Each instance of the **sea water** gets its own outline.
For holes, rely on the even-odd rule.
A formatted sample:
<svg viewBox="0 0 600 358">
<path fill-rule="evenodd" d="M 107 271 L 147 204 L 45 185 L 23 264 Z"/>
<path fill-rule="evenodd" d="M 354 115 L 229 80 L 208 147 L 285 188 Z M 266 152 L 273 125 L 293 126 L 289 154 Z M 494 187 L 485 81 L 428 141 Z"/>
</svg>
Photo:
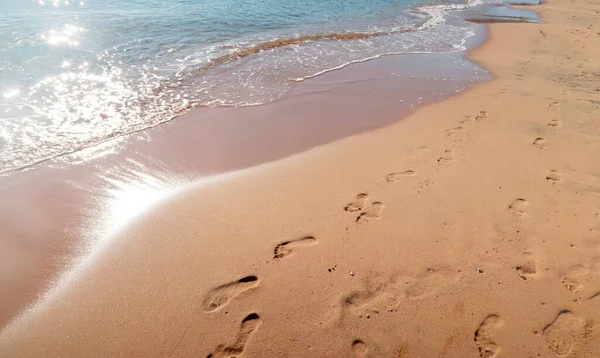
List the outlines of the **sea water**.
<svg viewBox="0 0 600 358">
<path fill-rule="evenodd" d="M 475 34 L 476 25 L 458 19 L 457 12 L 478 6 L 482 1 L 429 0 L 150 0 L 0 0 L 0 173 L 6 173 L 168 121 L 194 107 L 207 106 L 253 106 L 275 101 L 285 95 L 299 82 L 354 63 L 392 54 L 449 53 L 464 51 L 466 40 Z"/>
</svg>

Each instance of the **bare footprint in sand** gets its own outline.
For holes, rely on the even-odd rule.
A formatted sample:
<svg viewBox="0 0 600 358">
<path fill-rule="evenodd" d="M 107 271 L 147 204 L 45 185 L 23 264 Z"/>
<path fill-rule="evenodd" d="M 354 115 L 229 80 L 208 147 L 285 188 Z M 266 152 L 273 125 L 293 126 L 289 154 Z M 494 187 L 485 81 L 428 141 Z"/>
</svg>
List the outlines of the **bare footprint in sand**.
<svg viewBox="0 0 600 358">
<path fill-rule="evenodd" d="M 477 115 L 475 119 L 478 121 L 486 120 L 490 117 L 489 116 L 487 111 L 480 111 L 479 115 Z"/>
<path fill-rule="evenodd" d="M 385 287 L 378 287 L 374 288 L 368 288 L 365 290 L 352 292 L 342 298 L 342 306 L 344 309 L 348 309 L 352 311 L 356 311 L 366 307 L 381 298 L 384 292 Z"/>
<path fill-rule="evenodd" d="M 460 124 L 466 124 L 471 123 L 474 117 L 470 115 L 464 115 L 459 121 Z"/>
<path fill-rule="evenodd" d="M 574 265 L 567 268 L 567 269 L 560 273 L 564 287 L 569 291 L 575 293 L 579 291 L 583 285 L 580 281 L 580 278 L 584 277 L 590 273 L 590 269 L 582 265 Z"/>
<path fill-rule="evenodd" d="M 316 238 L 309 236 L 300 239 L 289 241 L 284 242 L 276 246 L 274 250 L 274 254 L 273 259 L 275 260 L 279 260 L 292 254 L 292 250 L 300 247 L 313 245 L 317 243 Z"/>
<path fill-rule="evenodd" d="M 454 161 L 454 159 L 453 152 L 450 150 L 445 150 L 442 156 L 438 158 L 438 163 L 445 164 L 443 163 L 448 163 Z"/>
<path fill-rule="evenodd" d="M 405 170 L 407 171 L 392 173 L 388 174 L 386 177 L 387 182 L 391 183 L 396 182 L 400 180 L 405 177 L 414 176 L 416 175 L 416 172 L 412 170 Z"/>
<path fill-rule="evenodd" d="M 531 204 L 526 200 L 521 198 L 518 198 L 512 202 L 509 206 L 509 210 L 510 210 L 516 215 L 522 217 L 526 215 L 526 211 L 527 207 Z"/>
<path fill-rule="evenodd" d="M 548 104 L 548 107 L 549 109 L 554 110 L 558 110 L 560 107 L 560 103 L 557 101 L 552 102 L 549 106 Z"/>
<path fill-rule="evenodd" d="M 366 211 L 359 215 L 356 219 L 356 223 L 360 224 L 372 221 L 379 219 L 384 206 L 383 203 L 379 202 L 374 202 L 367 211 Z"/>
<path fill-rule="evenodd" d="M 474 334 L 474 340 L 479 352 L 479 356 L 482 358 L 492 358 L 497 356 L 501 349 L 492 337 L 493 331 L 503 326 L 505 321 L 496 314 L 489 314 L 484 320 Z"/>
<path fill-rule="evenodd" d="M 449 136 L 453 135 L 459 132 L 464 130 L 464 128 L 459 126 L 454 128 L 448 129 L 445 132 L 445 134 Z"/>
<path fill-rule="evenodd" d="M 364 287 L 359 290 L 351 292 L 341 297 L 341 302 L 340 321 L 344 320 L 344 317 L 348 314 L 358 315 L 359 318 L 365 317 L 368 318 L 370 313 L 391 309 L 397 305 L 399 301 L 392 289 L 395 283 L 388 278 L 368 275 L 364 283 Z"/>
<path fill-rule="evenodd" d="M 368 194 L 364 193 L 361 193 L 357 195 L 355 200 L 351 203 L 346 205 L 344 209 L 345 211 L 352 212 L 362 211 L 365 208 L 366 202 L 368 198 Z"/>
<path fill-rule="evenodd" d="M 360 340 L 354 340 L 351 346 L 354 356 L 359 357 L 365 357 L 367 353 L 368 349 L 367 345 L 362 341 Z"/>
<path fill-rule="evenodd" d="M 243 292 L 255 287 L 260 283 L 256 276 L 247 276 L 236 281 L 219 286 L 208 292 L 202 304 L 205 312 L 213 312 L 226 305 L 230 300 Z"/>
<path fill-rule="evenodd" d="M 521 279 L 526 280 L 534 278 L 537 274 L 537 266 L 536 262 L 535 257 L 532 253 L 526 252 L 522 256 L 522 260 L 521 264 L 516 267 L 516 271 Z"/>
<path fill-rule="evenodd" d="M 407 158 L 417 158 L 422 156 L 430 152 L 432 149 L 428 147 L 424 146 L 421 147 L 416 149 L 411 150 L 409 153 Z"/>
<path fill-rule="evenodd" d="M 556 185 L 561 183 L 562 181 L 562 173 L 556 170 L 551 170 L 549 174 L 546 176 L 546 180 L 553 185 Z"/>
<path fill-rule="evenodd" d="M 585 333 L 585 320 L 576 314 L 567 310 L 562 310 L 557 316 L 554 321 L 546 326 L 543 330 L 543 335 L 546 340 L 549 349 L 555 354 L 560 357 L 565 357 L 571 354 L 578 344 L 583 340 Z"/>
<path fill-rule="evenodd" d="M 238 335 L 234 344 L 230 346 L 222 345 L 218 346 L 213 353 L 209 354 L 206 358 L 236 358 L 242 356 L 251 337 L 261 324 L 261 320 L 258 314 L 253 313 L 243 318 Z"/>
<path fill-rule="evenodd" d="M 562 122 L 560 120 L 556 119 L 552 119 L 548 124 L 548 126 L 555 128 L 558 128 L 562 126 Z"/>
<path fill-rule="evenodd" d="M 423 273 L 418 276 L 416 281 L 408 286 L 405 292 L 406 297 L 415 300 L 427 298 L 443 290 L 447 290 L 453 292 L 457 292 L 464 288 L 463 284 L 460 282 L 462 275 L 448 268 L 430 268 L 432 267 L 426 269 Z"/>
<path fill-rule="evenodd" d="M 544 138 L 538 137 L 540 138 L 536 138 L 533 143 L 534 146 L 540 149 L 545 149 L 547 146 L 547 142 Z"/>
</svg>

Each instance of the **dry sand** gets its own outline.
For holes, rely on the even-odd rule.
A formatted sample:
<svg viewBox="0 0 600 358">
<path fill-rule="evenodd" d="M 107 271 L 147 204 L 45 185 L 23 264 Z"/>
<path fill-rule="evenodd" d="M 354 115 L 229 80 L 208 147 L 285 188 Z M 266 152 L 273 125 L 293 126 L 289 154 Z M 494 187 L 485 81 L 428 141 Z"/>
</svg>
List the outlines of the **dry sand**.
<svg viewBox="0 0 600 358">
<path fill-rule="evenodd" d="M 497 78 L 453 98 L 426 107 L 409 118 L 385 128 L 349 138 L 283 160 L 204 182 L 177 195 L 123 230 L 104 250 L 41 304 L 3 331 L 0 341 L 0 356 L 45 356 L 310 357 L 599 357 L 600 349 L 600 68 L 600 2 L 556 0 L 537 8 L 546 24 L 491 24 L 490 41 L 472 53 L 471 58 L 488 68 Z"/>
</svg>

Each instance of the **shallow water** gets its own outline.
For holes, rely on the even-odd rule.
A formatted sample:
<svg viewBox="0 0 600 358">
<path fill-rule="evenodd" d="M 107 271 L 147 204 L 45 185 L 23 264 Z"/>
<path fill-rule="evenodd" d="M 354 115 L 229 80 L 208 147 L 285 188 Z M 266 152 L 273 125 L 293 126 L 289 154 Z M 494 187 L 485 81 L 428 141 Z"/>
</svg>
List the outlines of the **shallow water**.
<svg viewBox="0 0 600 358">
<path fill-rule="evenodd" d="M 300 81 L 349 64 L 388 54 L 427 53 L 446 53 L 464 51 L 466 39 L 474 35 L 476 26 L 458 19 L 456 11 L 477 6 L 479 2 L 468 3 L 438 0 L 311 0 L 295 2 L 280 0 L 175 0 L 171 1 L 141 0 L 130 1 L 114 0 L 62 1 L 4 0 L 0 5 L 0 156 L 0 174 L 165 122 L 195 106 L 245 106 L 267 103 L 281 98 Z"/>
</svg>

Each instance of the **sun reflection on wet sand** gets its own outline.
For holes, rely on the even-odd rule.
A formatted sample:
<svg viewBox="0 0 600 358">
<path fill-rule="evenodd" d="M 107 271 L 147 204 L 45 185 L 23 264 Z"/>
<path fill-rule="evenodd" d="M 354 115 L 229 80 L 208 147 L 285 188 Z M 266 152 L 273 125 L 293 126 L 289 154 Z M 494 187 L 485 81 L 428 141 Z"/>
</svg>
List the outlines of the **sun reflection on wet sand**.
<svg viewBox="0 0 600 358">
<path fill-rule="evenodd" d="M 178 174 L 162 165 L 152 162 L 151 167 L 134 160 L 126 160 L 124 165 L 106 171 L 89 184 L 82 184 L 75 182 L 70 183 L 74 189 L 83 193 L 85 198 L 85 206 L 81 213 L 81 222 L 73 222 L 67 230 L 76 230 L 80 232 L 82 243 L 74 250 L 71 262 L 67 266 L 65 271 L 61 273 L 48 285 L 48 289 L 16 317 L 11 324 L 5 326 L 1 333 L 3 335 L 10 333 L 11 327 L 15 327 L 27 320 L 38 312 L 43 311 L 48 303 L 70 287 L 73 282 L 100 256 L 104 253 L 118 233 L 130 224 L 137 218 L 165 199 L 185 189 L 192 183 L 194 178 Z"/>
</svg>

